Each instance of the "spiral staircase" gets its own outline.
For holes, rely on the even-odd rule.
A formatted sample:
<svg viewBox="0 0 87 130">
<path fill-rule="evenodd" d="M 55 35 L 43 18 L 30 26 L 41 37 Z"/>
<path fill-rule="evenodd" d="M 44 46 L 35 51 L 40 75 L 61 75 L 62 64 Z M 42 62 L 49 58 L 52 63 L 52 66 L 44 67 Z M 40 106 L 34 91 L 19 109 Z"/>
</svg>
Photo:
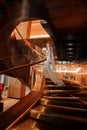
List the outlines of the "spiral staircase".
<svg viewBox="0 0 87 130">
<path fill-rule="evenodd" d="M 87 94 L 86 89 L 82 88 L 79 84 L 73 83 L 65 82 L 65 86 L 59 87 L 55 84 L 49 79 L 46 79 L 46 85 L 44 88 L 44 90 L 41 97 L 35 105 L 31 108 L 27 114 L 18 121 L 15 123 L 8 129 L 6 130 L 15 130 L 13 129 L 22 130 L 52 130 L 50 129 L 59 130 L 71 129 L 72 130 L 77 129 L 79 130 L 79 128 L 82 129 L 87 129 Z"/>
</svg>

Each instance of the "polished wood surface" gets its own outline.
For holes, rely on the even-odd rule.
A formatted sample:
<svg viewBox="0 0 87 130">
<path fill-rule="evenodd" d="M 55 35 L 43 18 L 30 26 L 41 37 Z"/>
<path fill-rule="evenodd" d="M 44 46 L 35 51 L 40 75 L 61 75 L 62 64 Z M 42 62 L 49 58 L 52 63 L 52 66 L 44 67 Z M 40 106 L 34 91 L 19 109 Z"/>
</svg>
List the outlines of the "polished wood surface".
<svg viewBox="0 0 87 130">
<path fill-rule="evenodd" d="M 79 130 L 79 128 L 83 129 L 87 129 L 87 92 L 85 94 L 85 92 L 84 88 L 81 88 L 79 83 L 79 85 L 74 82 L 71 83 L 69 80 L 65 81 L 65 86 L 62 86 L 60 87 L 52 82 L 50 79 L 46 79 L 46 85 L 44 88 L 43 94 L 40 99 L 38 103 L 32 108 L 30 110 L 25 116 L 20 118 L 20 120 L 18 120 L 5 130 L 15 130 L 13 129 L 21 130 L 25 129 L 26 130 L 30 129 L 35 130 L 37 129 L 42 130 L 42 129 L 47 130 L 63 130 L 68 129 L 72 130 L 76 129 Z"/>
<path fill-rule="evenodd" d="M 28 110 L 35 104 L 42 94 L 42 93 L 38 91 L 39 92 L 33 91 L 32 91 L 22 99 L 16 103 L 16 104 L 11 107 L 6 111 L 0 115 L 0 129 L 5 130 L 5 128 L 6 128 L 16 119 L 23 113 L 27 110 Z"/>
<path fill-rule="evenodd" d="M 16 99 L 9 98 L 2 96 L 2 97 L 2 101 L 1 99 L 0 103 L 3 103 L 3 108 L 1 114 L 8 110 L 10 108 L 14 105 L 20 100 Z M 0 114 L 0 116 L 1 116 L 1 115 Z"/>
</svg>

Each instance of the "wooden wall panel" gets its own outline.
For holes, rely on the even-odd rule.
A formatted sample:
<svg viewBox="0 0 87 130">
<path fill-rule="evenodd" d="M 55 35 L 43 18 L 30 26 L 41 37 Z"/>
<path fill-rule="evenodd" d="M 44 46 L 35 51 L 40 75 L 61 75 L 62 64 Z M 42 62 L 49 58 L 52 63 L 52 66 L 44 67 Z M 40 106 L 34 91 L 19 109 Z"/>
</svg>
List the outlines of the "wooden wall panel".
<svg viewBox="0 0 87 130">
<path fill-rule="evenodd" d="M 11 77 L 8 91 L 8 97 L 13 98 L 19 99 L 25 96 L 25 88 L 18 79 L 12 78 Z"/>
</svg>

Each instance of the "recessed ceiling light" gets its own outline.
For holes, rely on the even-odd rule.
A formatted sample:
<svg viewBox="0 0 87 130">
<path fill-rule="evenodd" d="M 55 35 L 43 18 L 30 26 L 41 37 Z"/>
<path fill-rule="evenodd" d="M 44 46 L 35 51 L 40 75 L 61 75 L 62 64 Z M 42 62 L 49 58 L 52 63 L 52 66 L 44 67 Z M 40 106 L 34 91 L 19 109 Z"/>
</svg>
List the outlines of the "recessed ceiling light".
<svg viewBox="0 0 87 130">
<path fill-rule="evenodd" d="M 73 48 L 67 48 L 67 50 L 73 50 Z"/>
<path fill-rule="evenodd" d="M 68 43 L 69 46 L 74 45 L 72 43 Z"/>
</svg>

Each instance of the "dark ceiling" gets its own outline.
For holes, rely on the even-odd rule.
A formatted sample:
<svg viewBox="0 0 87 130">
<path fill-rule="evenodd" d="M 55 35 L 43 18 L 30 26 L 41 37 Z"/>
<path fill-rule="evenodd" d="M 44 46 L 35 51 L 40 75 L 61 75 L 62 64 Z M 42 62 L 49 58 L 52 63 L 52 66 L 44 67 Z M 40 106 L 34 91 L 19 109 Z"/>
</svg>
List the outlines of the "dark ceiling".
<svg viewBox="0 0 87 130">
<path fill-rule="evenodd" d="M 77 60 L 83 61 L 87 59 L 87 1 L 85 0 L 60 0 L 45 0 L 43 3 L 45 11 L 45 12 L 42 13 L 45 18 L 45 20 L 47 20 L 53 33 L 53 38 L 55 39 L 55 43 L 57 51 L 58 56 L 58 60 L 69 61 L 79 61 Z"/>
</svg>

